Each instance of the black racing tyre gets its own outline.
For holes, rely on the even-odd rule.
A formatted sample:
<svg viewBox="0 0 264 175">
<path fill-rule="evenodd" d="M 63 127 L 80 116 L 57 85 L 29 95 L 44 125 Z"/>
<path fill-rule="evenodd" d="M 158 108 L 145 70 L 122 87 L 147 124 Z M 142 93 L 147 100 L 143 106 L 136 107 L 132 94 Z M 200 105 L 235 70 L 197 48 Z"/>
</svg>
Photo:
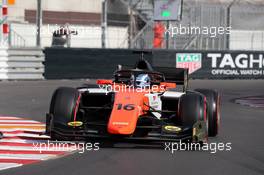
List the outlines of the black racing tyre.
<svg viewBox="0 0 264 175">
<path fill-rule="evenodd" d="M 63 128 L 67 127 L 68 122 L 73 121 L 77 114 L 79 105 L 81 99 L 81 95 L 78 91 L 78 90 L 74 88 L 64 87 L 59 87 L 54 93 L 51 101 L 49 114 L 51 114 L 52 118 L 50 124 L 49 122 L 51 136 L 53 136 L 52 133 L 53 127 L 63 127 Z"/>
<path fill-rule="evenodd" d="M 204 98 L 204 96 L 200 94 L 193 92 L 187 92 L 187 93 L 181 96 L 179 100 L 178 116 L 180 116 L 180 120 L 183 126 L 193 126 L 195 122 L 200 121 L 206 121 L 206 106 Z"/>
<path fill-rule="evenodd" d="M 201 93 L 202 94 L 206 97 L 207 104 L 207 108 L 208 126 L 208 136 L 213 137 L 215 137 L 218 133 L 219 129 L 220 117 L 220 97 L 219 93 L 213 90 L 207 89 L 196 89 L 196 91 Z"/>
</svg>

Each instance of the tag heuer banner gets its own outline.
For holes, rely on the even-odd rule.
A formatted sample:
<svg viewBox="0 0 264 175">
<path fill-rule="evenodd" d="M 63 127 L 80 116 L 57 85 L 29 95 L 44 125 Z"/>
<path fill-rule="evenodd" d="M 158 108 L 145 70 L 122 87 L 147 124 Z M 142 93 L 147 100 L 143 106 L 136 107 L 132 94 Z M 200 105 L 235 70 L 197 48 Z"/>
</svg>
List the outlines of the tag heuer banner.
<svg viewBox="0 0 264 175">
<path fill-rule="evenodd" d="M 176 68 L 188 68 L 189 70 L 189 74 L 191 74 L 196 71 L 200 69 L 202 66 L 202 54 L 198 53 L 177 53 L 176 56 Z"/>
<path fill-rule="evenodd" d="M 175 54 L 176 60 L 176 68 L 189 68 L 189 74 L 194 78 L 233 78 L 237 79 L 244 78 L 264 78 L 264 53 L 260 52 L 236 51 L 219 52 L 213 51 L 214 52 L 207 51 L 209 52 L 191 52 L 177 53 Z"/>
<path fill-rule="evenodd" d="M 168 50 L 166 51 L 158 50 L 153 52 L 153 65 L 157 67 L 165 67 L 188 68 L 189 72 L 191 78 L 204 79 L 224 79 L 228 78 L 233 79 L 264 79 L 264 52 L 258 51 L 203 51 L 197 50 L 193 51 L 181 50 Z"/>
</svg>

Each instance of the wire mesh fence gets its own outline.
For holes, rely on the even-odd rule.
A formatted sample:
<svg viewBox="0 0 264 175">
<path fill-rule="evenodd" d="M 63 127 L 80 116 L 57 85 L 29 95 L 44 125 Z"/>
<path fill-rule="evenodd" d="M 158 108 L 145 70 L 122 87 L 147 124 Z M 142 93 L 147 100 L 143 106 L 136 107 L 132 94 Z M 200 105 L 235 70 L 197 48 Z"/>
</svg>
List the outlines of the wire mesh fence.
<svg viewBox="0 0 264 175">
<path fill-rule="evenodd" d="M 264 1 L 252 0 L 253 1 L 241 0 L 223 0 L 219 1 L 193 0 L 185 0 L 183 6 L 182 21 L 170 21 L 168 25 L 180 29 L 179 25 L 186 28 L 196 27 L 201 29 L 205 27 L 209 28 L 209 30 L 215 28 L 219 30 L 221 28 L 225 28 L 226 32 L 218 32 L 212 36 L 215 31 L 210 33 L 210 31 L 206 33 L 181 33 L 179 32 L 172 36 L 168 37 L 164 36 L 164 41 L 161 48 L 176 49 L 190 49 L 195 50 L 199 49 L 206 50 L 223 50 L 227 49 L 236 50 L 263 50 L 263 37 L 264 27 L 262 22 L 264 18 Z M 135 47 L 153 48 L 153 29 L 154 23 L 147 23 L 150 25 L 142 29 L 145 31 L 139 36 L 135 43 Z M 164 26 L 166 26 L 166 22 L 164 22 Z"/>
<path fill-rule="evenodd" d="M 164 31 L 162 48 L 175 49 L 187 49 L 196 50 L 200 49 L 207 50 L 222 50 L 226 49 L 237 50 L 264 50 L 264 22 L 264 1 L 258 0 L 209 0 L 184 0 L 183 9 L 182 20 L 178 21 L 163 22 L 166 32 L 170 27 L 179 28 L 185 28 L 198 27 L 201 31 L 195 33 L 191 32 L 179 33 L 167 36 Z M 64 39 L 70 38 L 70 45 L 65 42 L 64 47 L 92 47 L 97 48 L 101 47 L 102 32 L 101 25 L 101 18 L 102 6 L 101 1 L 88 0 L 84 1 L 80 0 L 69 0 L 65 1 L 61 0 L 42 0 L 42 8 L 41 47 L 51 47 L 54 40 L 54 33 L 67 25 L 68 31 L 76 31 L 75 35 L 63 36 Z M 139 48 L 152 49 L 154 36 L 154 22 L 152 17 L 153 13 L 153 0 L 146 1 L 142 0 L 135 0 L 139 5 L 135 7 L 131 0 L 112 1 L 108 0 L 108 11 L 106 35 L 106 48 Z M 37 32 L 36 28 L 37 0 L 16 0 L 14 5 L 9 6 L 8 22 L 10 26 L 9 43 L 15 47 L 29 47 L 36 46 Z M 230 31 L 214 33 L 216 29 L 222 28 L 226 29 L 230 26 Z M 204 26 L 208 28 L 206 33 L 201 32 Z M 141 18 L 147 13 L 147 17 L 143 20 Z M 133 13 L 129 13 L 132 8 Z M 129 6 L 133 4 L 133 7 Z"/>
</svg>

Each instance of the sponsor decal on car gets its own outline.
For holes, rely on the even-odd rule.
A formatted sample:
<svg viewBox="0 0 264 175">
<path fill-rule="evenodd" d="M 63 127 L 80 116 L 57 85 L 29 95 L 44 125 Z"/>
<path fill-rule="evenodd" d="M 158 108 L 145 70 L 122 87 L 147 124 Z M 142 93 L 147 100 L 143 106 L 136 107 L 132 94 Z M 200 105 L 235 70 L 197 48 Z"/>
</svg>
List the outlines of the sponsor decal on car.
<svg viewBox="0 0 264 175">
<path fill-rule="evenodd" d="M 121 125 L 126 126 L 130 123 L 126 122 L 114 122 L 111 124 L 116 125 Z"/>
<path fill-rule="evenodd" d="M 180 132 L 182 129 L 180 127 L 168 125 L 163 128 L 167 131 L 178 132 Z"/>
<path fill-rule="evenodd" d="M 200 53 L 177 53 L 176 56 L 176 68 L 188 68 L 189 72 L 189 74 L 191 74 L 196 71 L 200 69 L 202 66 L 202 54 Z"/>
<path fill-rule="evenodd" d="M 83 122 L 79 121 L 71 121 L 73 122 L 68 122 L 68 126 L 77 127 L 84 125 L 83 124 Z"/>
<path fill-rule="evenodd" d="M 159 96 L 158 98 L 158 94 L 147 94 L 146 96 L 148 97 L 149 101 L 149 106 L 155 110 L 160 111 L 162 108 L 162 102 L 160 98 Z M 161 114 L 158 112 L 152 112 L 153 115 L 159 119 L 161 118 Z"/>
</svg>

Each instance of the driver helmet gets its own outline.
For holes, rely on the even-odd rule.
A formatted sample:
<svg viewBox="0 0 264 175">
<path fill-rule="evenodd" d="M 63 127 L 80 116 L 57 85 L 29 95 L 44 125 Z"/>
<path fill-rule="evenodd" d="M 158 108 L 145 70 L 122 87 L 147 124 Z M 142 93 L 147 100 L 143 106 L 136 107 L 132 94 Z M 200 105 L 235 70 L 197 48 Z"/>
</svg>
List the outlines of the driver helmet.
<svg viewBox="0 0 264 175">
<path fill-rule="evenodd" d="M 139 88 L 150 86 L 150 78 L 148 74 L 141 74 L 136 77 L 136 82 L 135 82 L 137 87 L 141 87 Z"/>
</svg>

